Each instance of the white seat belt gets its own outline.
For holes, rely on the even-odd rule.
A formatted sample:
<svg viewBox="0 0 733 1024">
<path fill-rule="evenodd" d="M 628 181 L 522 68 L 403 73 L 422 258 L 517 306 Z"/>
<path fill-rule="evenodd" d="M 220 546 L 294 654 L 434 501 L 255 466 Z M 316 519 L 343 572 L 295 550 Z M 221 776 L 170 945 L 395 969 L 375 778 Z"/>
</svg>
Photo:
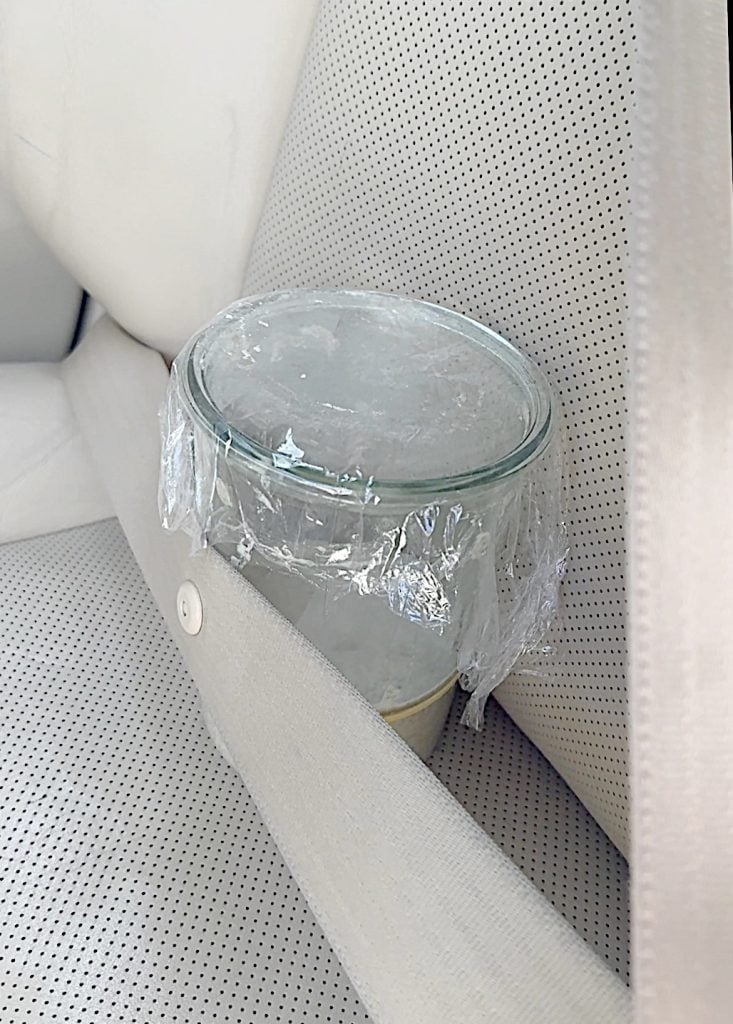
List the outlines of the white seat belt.
<svg viewBox="0 0 733 1024">
<path fill-rule="evenodd" d="M 633 970 L 637 1024 L 723 1024 L 733 1017 L 733 264 L 731 240 L 731 173 L 726 20 L 723 0 L 645 0 L 640 6 L 641 25 L 634 224 L 631 264 L 632 444 L 630 524 L 632 788 Z"/>
</svg>

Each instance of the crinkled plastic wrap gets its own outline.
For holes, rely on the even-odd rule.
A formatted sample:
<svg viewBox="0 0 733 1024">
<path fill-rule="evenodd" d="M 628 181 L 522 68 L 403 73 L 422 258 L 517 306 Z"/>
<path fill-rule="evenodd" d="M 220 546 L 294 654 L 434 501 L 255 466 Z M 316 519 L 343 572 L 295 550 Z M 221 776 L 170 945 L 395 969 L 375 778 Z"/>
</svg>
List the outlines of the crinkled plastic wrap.
<svg viewBox="0 0 733 1024">
<path fill-rule="evenodd" d="M 305 348 L 295 343 L 292 322 L 278 334 L 270 318 L 254 319 L 251 304 L 235 304 L 193 340 L 173 365 L 166 403 L 161 412 L 162 440 L 160 512 L 164 527 L 189 533 L 195 550 L 212 544 L 244 572 L 251 565 L 299 580 L 337 600 L 339 595 L 377 599 L 390 613 L 434 635 L 472 694 L 465 717 L 479 726 L 487 696 L 525 651 L 536 651 L 555 613 L 567 550 L 561 511 L 561 458 L 550 426 L 538 453 L 514 471 L 489 479 L 435 478 L 433 494 L 424 486 L 382 484 L 353 458 L 355 449 L 370 450 L 369 432 L 381 432 L 377 447 L 384 452 L 390 427 L 379 410 L 396 408 L 397 448 L 402 451 L 419 415 L 427 416 L 443 438 L 449 428 L 435 425 L 440 418 L 421 398 L 413 405 L 389 392 L 394 369 L 382 380 L 383 402 L 339 407 L 348 427 L 348 458 L 332 470 L 312 458 L 321 430 L 333 418 L 332 385 L 310 384 L 307 403 L 298 398 L 295 385 L 303 373 L 316 376 L 333 363 L 334 331 L 327 333 L 322 321 L 304 327 Z M 476 375 L 460 363 L 465 353 L 451 350 L 452 338 L 432 338 L 420 361 L 422 374 L 445 375 L 447 365 L 466 378 L 459 394 L 466 402 L 466 423 L 482 423 Z M 274 356 L 282 336 L 288 335 L 284 367 Z M 446 458 L 432 450 L 429 430 L 422 459 Z M 253 426 L 258 406 L 267 421 L 259 436 Z M 331 426 L 332 443 L 342 442 L 347 429 Z M 230 373 L 213 374 L 214 361 L 230 365 Z M 341 332 L 358 333 L 360 323 L 350 325 L 339 320 Z M 441 399 L 431 386 L 421 387 L 435 403 Z M 459 432 L 446 440 L 449 448 L 462 440 Z M 384 332 L 397 329 L 387 314 Z M 381 693 L 368 695 L 378 704 L 387 698 Z M 258 366 L 258 348 L 269 354 Z M 378 345 L 368 359 L 380 359 Z"/>
</svg>

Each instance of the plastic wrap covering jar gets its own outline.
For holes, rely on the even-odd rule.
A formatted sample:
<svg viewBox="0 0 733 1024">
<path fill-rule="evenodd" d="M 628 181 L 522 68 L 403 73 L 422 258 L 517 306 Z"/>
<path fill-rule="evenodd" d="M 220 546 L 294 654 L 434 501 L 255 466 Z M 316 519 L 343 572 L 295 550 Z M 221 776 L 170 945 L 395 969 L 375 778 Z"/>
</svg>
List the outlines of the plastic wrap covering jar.
<svg viewBox="0 0 733 1024">
<path fill-rule="evenodd" d="M 381 293 L 300 290 L 245 299 L 229 307 L 193 338 L 174 364 L 167 403 L 162 412 L 161 517 L 165 527 L 189 531 L 197 548 L 212 544 L 323 652 L 423 757 L 431 751 L 446 717 L 457 675 L 473 695 L 467 715 L 478 724 L 487 694 L 508 673 L 518 656 L 540 640 L 554 611 L 563 558 L 559 467 L 553 444 L 552 394 L 539 370 L 508 342 L 476 322 L 435 305 Z"/>
</svg>

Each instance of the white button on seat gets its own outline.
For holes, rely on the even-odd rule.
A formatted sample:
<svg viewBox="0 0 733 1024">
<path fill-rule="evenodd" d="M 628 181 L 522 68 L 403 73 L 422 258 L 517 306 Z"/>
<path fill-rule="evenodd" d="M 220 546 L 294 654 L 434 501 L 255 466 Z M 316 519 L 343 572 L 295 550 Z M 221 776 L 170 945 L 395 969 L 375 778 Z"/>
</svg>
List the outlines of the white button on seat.
<svg viewBox="0 0 733 1024">
<path fill-rule="evenodd" d="M 200 594 L 195 584 L 191 580 L 186 580 L 180 586 L 178 590 L 176 604 L 179 623 L 186 633 L 194 636 L 200 632 L 203 622 L 203 606 Z"/>
</svg>

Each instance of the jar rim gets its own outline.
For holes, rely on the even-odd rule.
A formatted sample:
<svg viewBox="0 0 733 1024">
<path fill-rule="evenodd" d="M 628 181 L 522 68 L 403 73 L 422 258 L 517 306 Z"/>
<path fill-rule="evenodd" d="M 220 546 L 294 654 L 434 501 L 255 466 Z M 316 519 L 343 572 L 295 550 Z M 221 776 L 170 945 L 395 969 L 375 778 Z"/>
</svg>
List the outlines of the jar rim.
<svg viewBox="0 0 733 1024">
<path fill-rule="evenodd" d="M 270 479 L 344 501 L 362 504 L 424 499 L 494 484 L 518 473 L 545 450 L 554 432 L 554 403 L 549 383 L 541 370 L 506 338 L 474 319 L 434 303 L 389 293 L 351 289 L 292 289 L 239 299 L 226 308 L 192 338 L 183 353 L 182 390 L 190 412 L 196 421 L 223 450 L 225 457 L 247 470 L 267 474 Z M 462 327 L 465 337 L 499 360 L 521 385 L 529 400 L 529 421 L 522 440 L 499 459 L 460 473 L 422 479 L 382 479 L 335 473 L 324 467 L 299 464 L 282 466 L 276 457 L 277 453 L 241 431 L 226 419 L 211 396 L 200 368 L 200 348 L 206 344 L 208 328 L 223 316 L 245 308 L 251 310 L 282 301 L 332 302 L 347 299 L 368 303 L 388 299 L 448 315 L 459 331 Z"/>
</svg>

